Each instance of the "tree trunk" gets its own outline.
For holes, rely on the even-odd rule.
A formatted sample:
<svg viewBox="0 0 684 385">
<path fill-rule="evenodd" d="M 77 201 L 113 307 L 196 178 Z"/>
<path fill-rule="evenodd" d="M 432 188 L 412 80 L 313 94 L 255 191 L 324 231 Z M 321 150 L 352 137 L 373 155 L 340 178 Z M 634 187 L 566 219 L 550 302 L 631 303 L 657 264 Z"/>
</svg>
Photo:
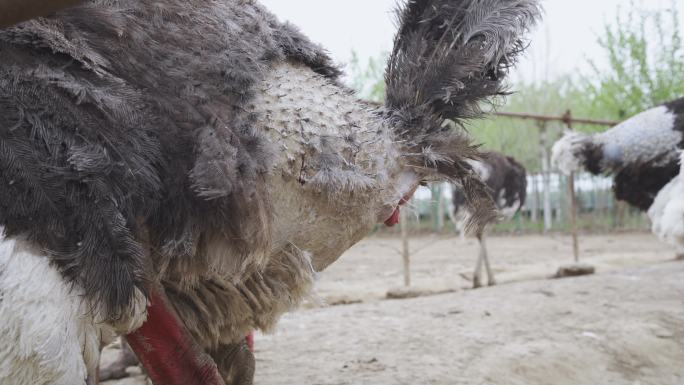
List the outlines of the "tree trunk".
<svg viewBox="0 0 684 385">
<path fill-rule="evenodd" d="M 539 206 L 540 198 L 538 182 L 538 178 L 536 174 L 532 176 L 531 180 L 532 184 L 532 196 L 530 200 L 531 202 L 530 206 L 531 214 L 531 222 L 536 224 L 538 220 Z"/>
</svg>

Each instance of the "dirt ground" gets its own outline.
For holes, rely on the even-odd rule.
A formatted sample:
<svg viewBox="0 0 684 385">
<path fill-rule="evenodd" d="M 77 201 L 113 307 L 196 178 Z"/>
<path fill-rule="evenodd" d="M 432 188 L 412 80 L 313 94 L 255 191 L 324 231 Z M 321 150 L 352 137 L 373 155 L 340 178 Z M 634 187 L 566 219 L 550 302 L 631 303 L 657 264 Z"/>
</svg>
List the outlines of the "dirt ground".
<svg viewBox="0 0 684 385">
<path fill-rule="evenodd" d="M 410 240 L 413 251 L 411 270 L 412 286 L 417 290 L 450 293 L 403 300 L 385 300 L 386 292 L 403 284 L 399 239 L 371 238 L 358 244 L 319 277 L 316 297 L 302 309 L 285 316 L 273 334 L 256 336 L 257 385 L 428 384 L 453 385 L 561 385 L 565 384 L 684 385 L 684 262 L 673 262 L 674 251 L 648 234 L 618 234 L 581 237 L 581 260 L 597 267 L 597 275 L 572 279 L 549 280 L 559 266 L 572 261 L 571 242 L 568 236 L 537 236 L 491 237 L 487 242 L 500 286 L 476 290 L 467 290 L 477 254 L 476 240 L 448 237 L 423 237 Z M 145 383 L 139 377 L 105 384 L 136 385 Z M 104 360 L 110 360 L 114 350 L 109 349 Z M 352 303 L 344 306 L 324 306 L 338 303 Z"/>
</svg>

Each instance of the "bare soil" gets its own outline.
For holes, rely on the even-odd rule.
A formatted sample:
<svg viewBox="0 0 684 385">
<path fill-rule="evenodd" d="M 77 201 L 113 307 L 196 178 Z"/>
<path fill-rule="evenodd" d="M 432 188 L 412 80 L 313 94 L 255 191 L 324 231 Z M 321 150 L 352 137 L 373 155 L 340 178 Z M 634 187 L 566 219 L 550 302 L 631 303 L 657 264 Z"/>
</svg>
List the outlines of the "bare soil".
<svg viewBox="0 0 684 385">
<path fill-rule="evenodd" d="M 427 384 L 518 385 L 603 385 L 684 385 L 684 262 L 674 262 L 675 252 L 649 234 L 628 234 L 584 236 L 580 239 L 582 261 L 597 268 L 594 276 L 550 280 L 560 266 L 572 262 L 571 238 L 563 236 L 490 237 L 488 243 L 499 286 L 475 290 L 468 289 L 477 251 L 477 241 L 450 237 L 423 237 L 411 240 L 412 254 L 411 274 L 413 291 L 427 293 L 448 293 L 401 300 L 385 300 L 387 291 L 404 285 L 399 240 L 391 238 L 370 238 L 354 247 L 320 276 L 316 297 L 299 310 L 285 316 L 273 334 L 256 336 L 257 385 Z M 143 385 L 142 375 L 131 379 L 105 383 L 109 385 Z M 110 360 L 115 349 L 110 348 L 104 358 Z"/>
</svg>

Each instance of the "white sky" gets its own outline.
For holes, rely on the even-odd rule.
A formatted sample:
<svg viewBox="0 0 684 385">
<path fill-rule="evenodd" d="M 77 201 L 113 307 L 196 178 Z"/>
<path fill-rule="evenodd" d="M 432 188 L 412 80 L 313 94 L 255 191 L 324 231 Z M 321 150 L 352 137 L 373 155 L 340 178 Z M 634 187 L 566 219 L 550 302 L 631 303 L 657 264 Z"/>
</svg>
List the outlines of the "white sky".
<svg viewBox="0 0 684 385">
<path fill-rule="evenodd" d="M 314 41 L 322 44 L 338 63 L 348 63 L 353 49 L 358 53 L 363 63 L 370 57 L 390 49 L 395 29 L 392 12 L 397 0 L 259 0 L 282 20 L 288 20 L 300 27 L 302 31 Z M 592 58 L 600 63 L 602 51 L 596 42 L 597 35 L 602 32 L 606 20 L 614 21 L 618 6 L 629 7 L 630 0 L 544 0 L 545 16 L 543 21 L 531 36 L 532 42 L 525 59 L 519 64 L 515 77 L 530 80 L 539 80 L 557 75 L 586 69 L 586 58 Z M 665 8 L 671 4 L 671 0 L 637 0 L 636 3 L 647 9 Z M 679 10 L 680 25 L 684 28 L 684 0 L 674 0 Z"/>
</svg>

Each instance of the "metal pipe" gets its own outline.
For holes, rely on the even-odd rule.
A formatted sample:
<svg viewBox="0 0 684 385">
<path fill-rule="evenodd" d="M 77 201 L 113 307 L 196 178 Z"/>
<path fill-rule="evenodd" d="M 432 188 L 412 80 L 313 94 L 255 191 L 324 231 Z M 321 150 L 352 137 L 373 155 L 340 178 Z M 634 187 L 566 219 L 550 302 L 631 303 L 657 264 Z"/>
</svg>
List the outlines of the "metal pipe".
<svg viewBox="0 0 684 385">
<path fill-rule="evenodd" d="M 602 120 L 592 119 L 574 118 L 570 115 L 566 113 L 564 116 L 552 116 L 532 114 L 507 112 L 494 112 L 493 115 L 503 117 L 534 120 L 547 122 L 554 121 L 562 122 L 569 126 L 570 126 L 574 123 L 583 124 L 614 126 L 620 123 L 616 121 Z"/>
</svg>

